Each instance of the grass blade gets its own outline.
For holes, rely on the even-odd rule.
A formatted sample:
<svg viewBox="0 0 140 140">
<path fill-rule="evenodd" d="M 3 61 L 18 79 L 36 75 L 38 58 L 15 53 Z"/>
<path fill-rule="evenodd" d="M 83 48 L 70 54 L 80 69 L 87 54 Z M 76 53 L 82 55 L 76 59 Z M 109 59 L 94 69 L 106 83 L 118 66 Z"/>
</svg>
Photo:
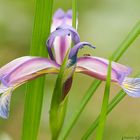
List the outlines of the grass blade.
<svg viewBox="0 0 140 140">
<path fill-rule="evenodd" d="M 109 62 L 108 71 L 106 83 L 104 94 L 102 105 L 101 113 L 100 114 L 99 123 L 98 127 L 97 132 L 96 140 L 102 140 L 104 129 L 106 119 L 107 111 L 108 104 L 109 100 L 110 89 L 111 75 L 111 61 Z"/>
<path fill-rule="evenodd" d="M 108 106 L 107 114 L 109 114 L 116 105 L 126 96 L 126 94 L 122 89 L 113 99 Z M 98 116 L 94 122 L 93 122 L 89 128 L 82 137 L 81 140 L 87 140 L 89 137 L 97 127 L 98 125 L 100 116 Z"/>
<path fill-rule="evenodd" d="M 76 25 L 77 11 L 77 0 L 72 0 L 72 25 L 76 30 Z"/>
<path fill-rule="evenodd" d="M 140 34 L 140 20 L 134 27 L 131 31 L 126 37 L 124 40 L 112 55 L 111 58 L 111 60 L 116 61 L 118 61 L 121 57 L 126 51 L 129 47 L 135 40 Z"/>
<path fill-rule="evenodd" d="M 94 93 L 101 83 L 102 82 L 98 80 L 94 80 L 92 84 L 90 86 L 86 93 L 82 99 L 82 100 L 76 110 L 72 115 L 72 116 L 68 122 L 69 122 L 66 126 L 62 132 L 61 136 L 59 137 L 63 140 L 65 140 L 69 134 L 74 125 L 80 116 L 80 115 L 86 106 L 91 97 L 95 94 Z M 121 57 L 126 51 L 135 40 L 138 36 L 140 33 L 140 21 L 139 21 L 130 32 L 124 40 L 113 54 L 112 53 L 111 59 L 114 61 L 118 61 Z"/>
<path fill-rule="evenodd" d="M 44 76 L 42 77 L 30 82 L 27 86 L 27 90 L 26 94 L 25 105 L 24 115 L 23 122 L 22 136 L 22 140 L 36 140 L 39 128 L 41 114 L 43 95 L 45 78 Z M 36 7 L 35 12 L 34 25 L 32 37 L 32 42 L 31 46 L 30 55 L 37 56 L 41 56 L 46 57 L 47 55 L 47 53 L 45 45 L 45 41 L 48 37 L 50 33 L 50 29 L 52 17 L 52 12 L 53 0 L 36 0 Z"/>
<path fill-rule="evenodd" d="M 109 104 L 108 107 L 107 114 L 109 114 L 117 104 L 121 101 L 122 101 L 122 100 L 126 95 L 126 94 L 122 89 L 112 100 Z M 91 125 L 87 131 L 86 131 L 81 140 L 87 140 L 89 137 L 97 127 L 98 125 L 100 114 L 96 119 Z M 140 72 L 139 74 L 134 77 L 140 77 Z"/>
</svg>

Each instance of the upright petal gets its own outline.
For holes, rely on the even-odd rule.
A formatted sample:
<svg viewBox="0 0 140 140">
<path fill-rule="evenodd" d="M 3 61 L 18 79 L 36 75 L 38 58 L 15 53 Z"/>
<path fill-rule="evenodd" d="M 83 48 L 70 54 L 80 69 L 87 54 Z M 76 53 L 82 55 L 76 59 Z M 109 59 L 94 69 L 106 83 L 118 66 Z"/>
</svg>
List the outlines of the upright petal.
<svg viewBox="0 0 140 140">
<path fill-rule="evenodd" d="M 91 76 L 101 80 L 106 80 L 107 75 L 107 71 L 109 62 L 107 59 L 96 57 L 88 56 L 84 56 L 86 57 L 82 57 L 77 60 L 77 65 L 76 72 L 80 72 Z M 112 81 L 117 82 L 120 84 L 122 83 L 125 77 L 131 73 L 131 69 L 125 66 L 115 62 L 112 62 L 112 66 L 111 79 Z"/>
<path fill-rule="evenodd" d="M 53 32 L 51 34 L 48 39 L 46 43 L 47 44 L 47 48 L 51 59 L 54 60 L 56 60 L 57 63 L 60 64 L 61 64 L 66 54 L 67 50 L 68 51 L 65 46 L 65 43 L 67 43 L 65 40 L 65 38 L 70 36 L 71 35 L 72 40 L 74 43 L 75 44 L 79 43 L 80 42 L 80 38 L 76 30 L 70 26 L 66 25 L 62 25 L 60 26 Z M 57 43 L 57 49 L 53 51 L 56 53 L 54 54 L 58 54 L 57 56 L 60 56 L 58 57 L 56 57 L 56 55 L 55 56 L 55 59 L 52 52 L 52 47 L 56 45 L 55 42 L 56 39 L 62 39 L 60 40 L 64 43 L 61 44 L 61 47 L 58 47 L 59 46 Z M 62 60 L 61 63 L 60 62 L 59 60 Z M 63 55 L 64 53 L 65 55 Z"/>
<path fill-rule="evenodd" d="M 65 13 L 62 9 L 58 9 L 54 14 L 53 16 L 53 20 L 51 28 L 51 32 L 54 32 L 52 31 L 56 30 L 57 27 L 63 24 L 66 24 L 72 26 L 72 10 L 71 9 L 69 10 Z"/>
<path fill-rule="evenodd" d="M 32 57 L 28 56 L 27 58 L 26 56 L 17 59 L 11 62 L 4 66 L 0 69 L 0 95 L 0 116 L 7 119 L 8 115 L 10 103 L 10 100 L 12 92 L 14 89 L 28 81 L 33 79 L 43 74 L 50 73 L 58 73 L 59 67 L 59 66 L 56 62 L 46 59 L 48 58 Z"/>
<path fill-rule="evenodd" d="M 70 36 L 64 36 L 66 37 L 58 36 L 55 39 L 53 45 L 54 43 L 54 52 L 56 60 L 56 61 L 58 64 L 62 64 L 62 62 L 71 44 L 71 40 Z M 62 9 L 58 9 L 55 13 L 53 17 L 53 21 L 51 29 L 52 32 L 55 31 L 57 27 L 63 24 L 66 24 L 72 26 L 72 12 L 73 11 L 69 10 L 65 13 Z"/>
</svg>

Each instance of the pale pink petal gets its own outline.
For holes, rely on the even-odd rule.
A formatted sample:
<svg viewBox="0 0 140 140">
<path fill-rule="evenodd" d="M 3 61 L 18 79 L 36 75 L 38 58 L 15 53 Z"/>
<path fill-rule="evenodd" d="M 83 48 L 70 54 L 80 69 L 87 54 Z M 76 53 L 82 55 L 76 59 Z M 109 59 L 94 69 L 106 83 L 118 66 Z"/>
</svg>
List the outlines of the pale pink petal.
<svg viewBox="0 0 140 140">
<path fill-rule="evenodd" d="M 23 59 L 22 62 L 20 64 L 16 63 L 19 59 L 11 62 L 0 69 L 0 70 L 2 73 L 0 79 L 5 85 L 11 86 L 16 85 L 16 86 L 21 84 L 36 77 L 46 73 L 57 73 L 58 71 L 59 65 L 57 64 L 53 61 L 46 59 L 48 58 L 32 57 L 25 57 L 21 57 L 20 60 Z M 13 66 L 11 68 L 11 70 L 9 66 Z M 5 69 L 5 73 L 4 71 Z M 25 58 L 25 61 L 24 59 Z"/>
<path fill-rule="evenodd" d="M 107 73 L 109 61 L 107 59 L 96 57 L 88 56 L 84 56 L 86 57 L 82 57 L 78 59 L 77 64 L 76 72 L 80 72 L 91 76 L 101 80 L 106 80 L 107 76 Z M 115 82 L 122 83 L 122 82 L 126 76 L 130 74 L 131 70 L 130 68 L 115 62 L 112 62 L 112 69 L 111 76 L 111 80 Z"/>
<path fill-rule="evenodd" d="M 14 89 L 28 81 L 33 79 L 44 74 L 49 73 L 58 73 L 59 69 L 59 65 L 55 62 L 46 58 L 34 57 L 29 56 L 25 56 L 14 60 L 1 68 L 0 71 L 0 109 L 0 117 L 7 119 L 9 115 L 10 103 L 11 96 Z"/>
<path fill-rule="evenodd" d="M 34 57 L 27 56 L 23 56 L 25 57 L 21 57 L 14 60 L 10 62 L 4 66 L 0 68 L 0 77 L 1 77 L 7 74 L 14 69 L 23 63 L 33 58 Z"/>
</svg>

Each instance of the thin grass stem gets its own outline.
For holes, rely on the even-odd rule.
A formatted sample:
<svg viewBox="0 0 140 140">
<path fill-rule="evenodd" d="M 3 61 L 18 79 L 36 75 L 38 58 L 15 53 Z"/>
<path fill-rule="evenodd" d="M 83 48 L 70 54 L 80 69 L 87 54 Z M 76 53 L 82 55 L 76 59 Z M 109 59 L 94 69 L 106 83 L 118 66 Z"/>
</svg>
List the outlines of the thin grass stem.
<svg viewBox="0 0 140 140">
<path fill-rule="evenodd" d="M 101 113 L 100 114 L 98 127 L 97 131 L 96 140 L 102 140 L 104 130 L 107 113 L 107 109 L 109 100 L 110 89 L 111 75 L 111 69 L 112 71 L 111 66 L 111 61 L 109 62 L 108 71 L 106 83 L 104 94 L 103 100 L 102 103 Z"/>
</svg>

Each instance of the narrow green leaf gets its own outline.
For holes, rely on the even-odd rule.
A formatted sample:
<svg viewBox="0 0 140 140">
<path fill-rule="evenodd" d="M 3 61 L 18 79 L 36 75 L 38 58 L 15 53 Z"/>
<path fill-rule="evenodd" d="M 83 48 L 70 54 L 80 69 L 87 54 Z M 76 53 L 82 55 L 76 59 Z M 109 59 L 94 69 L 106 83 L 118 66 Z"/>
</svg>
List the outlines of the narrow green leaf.
<svg viewBox="0 0 140 140">
<path fill-rule="evenodd" d="M 108 106 L 107 114 L 109 114 L 116 105 L 126 96 L 126 94 L 122 89 L 112 100 Z M 88 140 L 90 136 L 97 127 L 99 122 L 100 114 L 96 119 L 91 125 L 89 128 L 82 137 L 81 140 Z"/>
<path fill-rule="evenodd" d="M 106 119 L 107 111 L 108 104 L 109 100 L 110 89 L 111 75 L 111 61 L 109 62 L 108 71 L 106 83 L 104 94 L 102 105 L 101 113 L 100 114 L 99 123 L 97 131 L 96 140 L 102 140 L 104 129 Z"/>
<path fill-rule="evenodd" d="M 131 31 L 126 37 L 124 40 L 112 55 L 111 58 L 113 61 L 118 61 L 127 50 L 130 46 L 140 34 L 140 20 L 134 27 Z"/>
<path fill-rule="evenodd" d="M 77 0 L 72 0 L 72 25 L 76 30 L 76 25 L 77 11 Z"/>
<path fill-rule="evenodd" d="M 41 114 L 42 106 L 43 95 L 45 78 L 44 76 L 42 77 L 30 82 L 27 86 L 27 90 L 26 94 L 25 105 L 24 115 L 23 122 L 22 136 L 22 140 L 36 140 L 39 128 Z M 45 42 L 48 37 L 50 33 L 50 28 L 51 24 L 52 14 L 53 0 L 36 0 L 36 5 L 34 21 L 34 25 L 32 37 L 32 42 L 31 46 L 30 55 L 37 56 L 41 56 L 46 57 L 47 55 L 46 47 L 45 46 Z"/>
<path fill-rule="evenodd" d="M 107 114 L 109 114 L 113 109 L 114 107 L 115 109 L 116 105 L 118 105 L 126 95 L 126 93 L 122 90 L 118 93 L 117 94 L 112 100 L 109 104 L 108 107 Z M 91 125 L 89 128 L 82 137 L 82 139 L 80 140 L 87 140 L 97 127 L 99 122 L 100 114 L 96 119 Z M 140 77 L 140 72 L 139 74 L 134 77 Z"/>
<path fill-rule="evenodd" d="M 94 93 L 101 83 L 102 82 L 98 80 L 94 80 L 93 82 L 82 99 L 82 100 L 76 110 L 72 115 L 72 116 L 68 122 L 69 122 L 62 132 L 61 136 L 59 137 L 63 140 L 65 140 L 69 134 L 71 130 L 80 116 L 82 112 L 91 98 L 94 94 Z M 124 40 L 113 54 L 111 57 L 113 61 L 118 61 L 121 57 L 126 51 L 135 40 L 138 36 L 140 33 L 140 21 L 139 21 L 130 32 Z"/>
</svg>

